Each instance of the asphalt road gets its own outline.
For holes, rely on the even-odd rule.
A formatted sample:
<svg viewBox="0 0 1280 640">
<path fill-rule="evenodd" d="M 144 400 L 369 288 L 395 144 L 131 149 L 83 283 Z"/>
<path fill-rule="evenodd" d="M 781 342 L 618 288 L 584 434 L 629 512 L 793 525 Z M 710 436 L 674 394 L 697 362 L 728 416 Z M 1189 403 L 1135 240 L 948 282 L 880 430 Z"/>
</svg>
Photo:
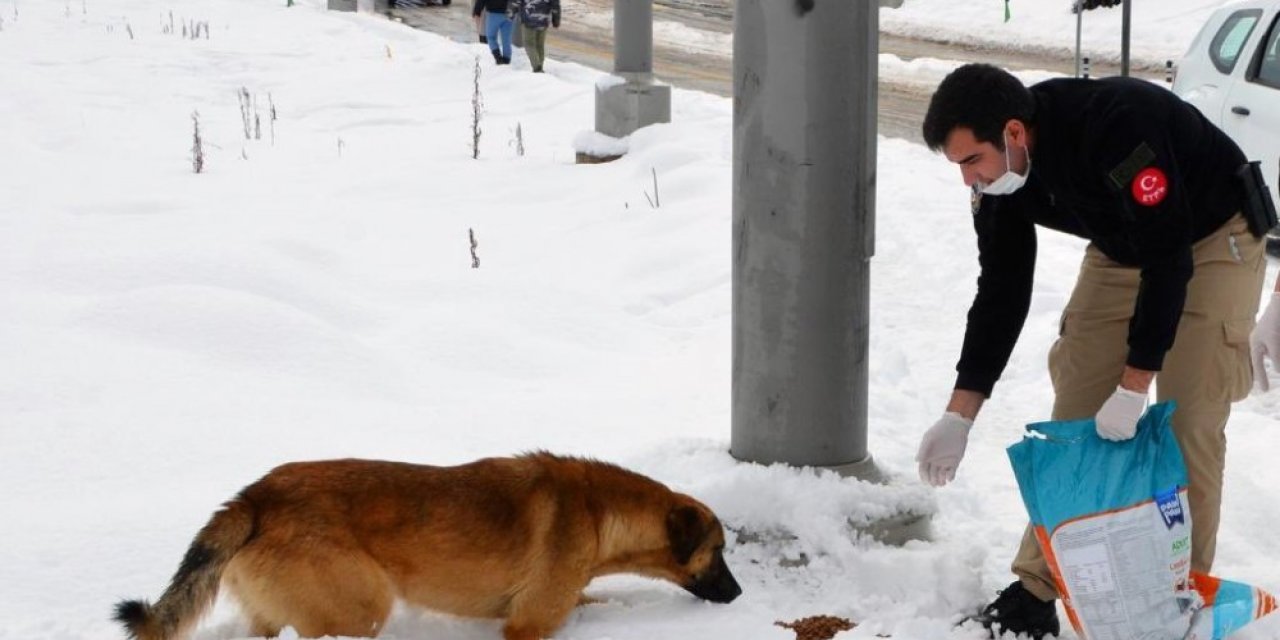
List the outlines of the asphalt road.
<svg viewBox="0 0 1280 640">
<path fill-rule="evenodd" d="M 547 52 L 550 59 L 572 61 L 604 70 L 613 68 L 611 15 L 613 0 L 570 0 L 563 3 L 565 8 L 561 28 L 553 31 L 547 39 Z M 660 32 L 655 34 L 653 70 L 657 79 L 678 87 L 700 90 L 727 96 L 732 94 L 731 51 L 670 41 Z M 909 60 L 920 57 L 986 62 L 1010 69 L 1043 69 L 1068 74 L 1075 72 L 1073 59 L 1046 51 L 1013 51 L 903 38 L 881 33 L 879 50 Z M 930 94 L 927 87 L 882 79 L 879 85 L 879 133 L 917 141 Z M 654 20 L 674 22 L 712 34 L 729 34 L 732 30 L 731 0 L 655 0 Z M 470 14 L 471 0 L 456 0 L 451 6 L 399 7 L 392 10 L 392 16 L 410 25 L 462 41 L 476 41 L 476 30 Z M 1163 75 L 1163 69 L 1135 69 L 1135 74 L 1154 78 Z M 1114 65 L 1094 64 L 1098 75 L 1118 74 Z"/>
</svg>

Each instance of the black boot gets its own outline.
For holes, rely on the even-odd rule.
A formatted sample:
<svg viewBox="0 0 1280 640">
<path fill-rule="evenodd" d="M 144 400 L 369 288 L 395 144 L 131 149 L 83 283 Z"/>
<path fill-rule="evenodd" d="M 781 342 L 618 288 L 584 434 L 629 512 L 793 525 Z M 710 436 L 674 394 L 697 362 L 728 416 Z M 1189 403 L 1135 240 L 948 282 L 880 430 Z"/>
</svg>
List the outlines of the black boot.
<svg viewBox="0 0 1280 640">
<path fill-rule="evenodd" d="M 1047 635 L 1057 637 L 1060 631 L 1055 602 L 1051 601 L 1047 602 L 1041 600 L 1024 588 L 1021 582 L 1017 581 L 998 593 L 997 598 L 983 609 L 981 613 L 973 618 L 990 631 L 993 638 L 1004 632 L 1012 632 L 1016 634 L 1026 634 L 1035 640 L 1040 640 Z"/>
<path fill-rule="evenodd" d="M 504 56 L 503 55 L 498 63 L 498 64 L 507 65 L 509 65 L 511 61 L 510 57 Z"/>
<path fill-rule="evenodd" d="M 496 64 L 500 65 L 505 63 L 503 61 L 504 59 L 499 50 L 495 49 L 491 49 L 491 52 L 494 58 Z"/>
</svg>

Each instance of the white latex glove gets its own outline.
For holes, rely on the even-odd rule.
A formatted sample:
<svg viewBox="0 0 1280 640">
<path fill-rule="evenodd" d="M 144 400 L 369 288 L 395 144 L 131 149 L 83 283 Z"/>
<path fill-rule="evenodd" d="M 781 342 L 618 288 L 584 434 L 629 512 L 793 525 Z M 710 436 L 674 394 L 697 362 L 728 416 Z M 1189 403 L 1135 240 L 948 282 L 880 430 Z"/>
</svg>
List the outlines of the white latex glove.
<svg viewBox="0 0 1280 640">
<path fill-rule="evenodd" d="M 1271 389 L 1264 364 L 1264 358 L 1269 356 L 1272 360 L 1273 366 L 1280 367 L 1280 293 L 1275 293 L 1263 314 L 1258 321 L 1256 326 L 1250 337 L 1250 347 L 1252 359 L 1252 366 L 1255 383 L 1263 392 Z"/>
<path fill-rule="evenodd" d="M 1128 440 L 1135 436 L 1137 422 L 1146 408 L 1147 397 L 1145 393 L 1135 392 L 1117 386 L 1116 390 L 1102 406 L 1096 416 L 1096 431 L 1101 438 L 1112 441 Z"/>
<path fill-rule="evenodd" d="M 922 438 L 916 457 L 919 467 L 919 473 L 921 480 L 935 487 L 943 486 L 954 479 L 956 470 L 965 453 L 968 438 L 973 422 L 954 412 L 947 412 L 927 431 Z"/>
</svg>

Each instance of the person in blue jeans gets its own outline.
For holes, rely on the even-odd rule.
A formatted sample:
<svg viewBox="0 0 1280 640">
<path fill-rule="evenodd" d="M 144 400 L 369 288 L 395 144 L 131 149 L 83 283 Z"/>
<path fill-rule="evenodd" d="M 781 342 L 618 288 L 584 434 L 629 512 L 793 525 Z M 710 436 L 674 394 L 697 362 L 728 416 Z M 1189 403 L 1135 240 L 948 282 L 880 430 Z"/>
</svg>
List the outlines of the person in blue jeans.
<svg viewBox="0 0 1280 640">
<path fill-rule="evenodd" d="M 508 0 L 475 0 L 473 7 L 473 16 L 485 15 L 485 38 L 491 49 L 496 64 L 501 65 L 510 63 L 512 52 L 512 33 L 514 22 L 506 16 Z"/>
</svg>

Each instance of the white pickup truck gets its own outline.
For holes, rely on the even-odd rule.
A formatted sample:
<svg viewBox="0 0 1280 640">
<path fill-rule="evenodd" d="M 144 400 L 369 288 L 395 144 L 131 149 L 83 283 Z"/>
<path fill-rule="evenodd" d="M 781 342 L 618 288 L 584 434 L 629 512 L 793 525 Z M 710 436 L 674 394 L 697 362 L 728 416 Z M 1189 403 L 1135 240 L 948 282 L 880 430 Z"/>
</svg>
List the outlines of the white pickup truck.
<svg viewBox="0 0 1280 640">
<path fill-rule="evenodd" d="M 1236 141 L 1250 160 L 1259 160 L 1275 201 L 1280 203 L 1280 0 L 1244 0 L 1224 5 L 1210 16 L 1177 66 L 1173 91 L 1194 105 Z M 1274 230 L 1268 240 L 1268 252 L 1280 257 L 1280 230 Z"/>
</svg>

